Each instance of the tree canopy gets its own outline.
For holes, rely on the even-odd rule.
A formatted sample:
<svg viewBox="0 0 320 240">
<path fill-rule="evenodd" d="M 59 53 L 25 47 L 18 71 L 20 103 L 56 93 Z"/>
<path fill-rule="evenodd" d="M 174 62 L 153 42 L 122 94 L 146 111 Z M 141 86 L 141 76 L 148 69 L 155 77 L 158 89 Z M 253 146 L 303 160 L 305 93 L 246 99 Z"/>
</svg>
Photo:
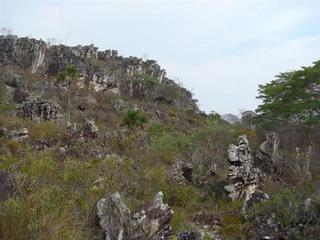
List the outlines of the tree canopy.
<svg viewBox="0 0 320 240">
<path fill-rule="evenodd" d="M 320 61 L 318 61 L 313 63 L 313 65 L 308 67 L 302 67 L 301 69 L 289 72 L 281 73 L 277 75 L 275 80 L 263 85 L 259 85 L 259 95 L 257 98 L 262 100 L 262 104 L 258 106 L 257 113 L 259 114 L 258 117 L 261 121 L 270 125 L 274 124 L 276 121 L 280 123 L 301 123 L 310 126 L 318 126 L 320 123 Z"/>
</svg>

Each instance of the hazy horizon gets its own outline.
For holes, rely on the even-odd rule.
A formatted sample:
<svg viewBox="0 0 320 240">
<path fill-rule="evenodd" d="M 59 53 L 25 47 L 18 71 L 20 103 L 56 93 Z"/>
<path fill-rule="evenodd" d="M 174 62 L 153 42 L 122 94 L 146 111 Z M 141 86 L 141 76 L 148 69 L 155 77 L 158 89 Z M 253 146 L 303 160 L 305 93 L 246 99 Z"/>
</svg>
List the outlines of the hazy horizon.
<svg viewBox="0 0 320 240">
<path fill-rule="evenodd" d="M 278 73 L 309 65 L 319 59 L 318 54 L 320 47 L 320 28 L 318 24 L 320 17 L 320 1 L 314 1 L 208 1 L 70 1 L 30 1 L 0 0 L 0 27 L 12 28 L 13 34 L 43 39 L 56 38 L 58 43 L 70 45 L 84 45 L 93 44 L 101 49 L 116 49 L 122 56 L 134 56 L 156 60 L 167 72 L 168 76 L 178 81 L 195 94 L 195 98 L 199 100 L 199 107 L 207 112 L 215 111 L 221 114 L 229 113 L 238 114 L 240 109 L 253 110 L 259 105 L 256 98 L 258 85 L 271 81 Z"/>
</svg>

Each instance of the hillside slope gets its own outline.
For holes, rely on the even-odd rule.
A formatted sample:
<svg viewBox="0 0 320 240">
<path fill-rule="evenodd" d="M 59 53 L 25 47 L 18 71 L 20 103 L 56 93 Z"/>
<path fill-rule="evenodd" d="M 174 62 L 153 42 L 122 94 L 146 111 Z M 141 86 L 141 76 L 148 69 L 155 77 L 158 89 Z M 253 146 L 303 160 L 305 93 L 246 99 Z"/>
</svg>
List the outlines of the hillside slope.
<svg viewBox="0 0 320 240">
<path fill-rule="evenodd" d="M 92 45 L 72 47 L 62 45 L 51 46 L 40 40 L 9 36 L 0 36 L 0 229 L 0 239 L 110 239 L 177 239 L 181 240 L 214 239 L 316 239 L 319 234 L 319 204 L 317 195 L 317 169 L 310 169 L 311 149 L 307 148 L 295 153 L 285 152 L 286 148 L 278 144 L 283 140 L 274 133 L 267 135 L 251 121 L 230 124 L 222 120 L 218 114 L 204 114 L 198 108 L 190 92 L 166 77 L 165 71 L 155 61 L 119 56 L 115 50 L 100 51 Z"/>
</svg>

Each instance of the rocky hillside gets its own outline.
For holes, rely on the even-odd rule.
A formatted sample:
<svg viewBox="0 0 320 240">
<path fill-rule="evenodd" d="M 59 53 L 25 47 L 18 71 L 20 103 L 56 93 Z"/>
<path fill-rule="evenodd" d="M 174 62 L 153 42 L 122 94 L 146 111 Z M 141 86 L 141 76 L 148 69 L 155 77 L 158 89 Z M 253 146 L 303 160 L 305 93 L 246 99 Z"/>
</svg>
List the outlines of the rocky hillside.
<svg viewBox="0 0 320 240">
<path fill-rule="evenodd" d="M 281 129 L 281 135 L 268 131 L 255 122 L 256 113 L 247 111 L 240 119 L 231 124 L 214 113 L 207 115 L 199 111 L 191 93 L 166 77 L 165 71 L 155 61 L 121 56 L 114 50 L 100 51 L 92 45 L 72 47 L 61 45 L 51 46 L 40 40 L 24 38 L 8 35 L 0 38 L 0 239 L 46 239 L 139 240 L 150 239 L 154 240 L 247 239 L 318 239 L 320 220 L 318 185 L 319 175 L 317 142 L 303 141 L 302 135 L 296 134 L 302 129 Z"/>
<path fill-rule="evenodd" d="M 9 35 L 0 37 L 0 66 L 8 66 L 17 68 L 33 74 L 39 78 L 43 78 L 42 84 L 45 85 L 45 79 L 55 78 L 70 65 L 74 66 L 78 75 L 75 84 L 80 88 L 94 89 L 96 91 L 112 92 L 116 95 L 131 97 L 138 99 L 142 99 L 151 103 L 164 103 L 173 105 L 184 108 L 195 108 L 196 104 L 192 99 L 191 93 L 166 77 L 166 72 L 154 60 L 144 60 L 134 57 L 127 58 L 118 55 L 116 50 L 99 51 L 94 45 L 70 47 L 62 45 L 54 46 L 50 46 L 40 40 L 25 38 L 19 38 L 15 36 Z"/>
</svg>

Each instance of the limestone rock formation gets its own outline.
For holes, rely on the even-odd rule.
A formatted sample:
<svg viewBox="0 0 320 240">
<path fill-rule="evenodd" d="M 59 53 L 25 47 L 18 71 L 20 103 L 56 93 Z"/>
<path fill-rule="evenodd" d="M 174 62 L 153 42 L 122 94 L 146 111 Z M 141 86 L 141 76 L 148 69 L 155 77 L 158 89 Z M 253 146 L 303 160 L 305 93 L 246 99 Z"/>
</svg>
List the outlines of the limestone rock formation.
<svg viewBox="0 0 320 240">
<path fill-rule="evenodd" d="M 86 46 L 76 46 L 52 45 L 48 44 L 43 41 L 29 38 L 19 38 L 13 35 L 0 36 L 0 66 L 9 66 L 18 67 L 23 70 L 32 72 L 42 77 L 55 77 L 64 70 L 69 65 L 73 64 L 78 73 L 78 79 L 76 85 L 80 87 L 90 87 L 97 91 L 110 91 L 117 95 L 121 95 L 147 99 L 150 102 L 162 95 L 160 89 L 165 89 L 166 94 L 168 89 L 173 93 L 172 103 L 181 107 L 190 108 L 195 106 L 195 102 L 192 98 L 192 94 L 187 90 L 179 86 L 173 81 L 167 78 L 165 70 L 154 60 L 145 60 L 135 57 L 125 57 L 119 56 L 116 50 L 99 51 L 98 48 L 92 45 Z M 17 94 L 24 96 L 26 92 Z"/>
<path fill-rule="evenodd" d="M 11 131 L 5 128 L 0 128 L 0 137 L 12 138 L 17 140 L 18 141 L 22 141 L 28 138 L 29 136 L 28 137 L 29 132 L 27 128 L 24 128 L 18 131 L 12 130 Z"/>
<path fill-rule="evenodd" d="M 251 155 L 251 152 L 247 138 L 245 135 L 239 136 L 239 141 L 237 145 L 230 144 L 228 151 L 228 159 L 231 164 L 229 168 L 230 173 L 227 175 L 232 182 L 232 184 L 225 186 L 225 190 L 229 193 L 229 197 L 233 200 L 244 200 L 243 211 L 244 216 L 246 217 L 247 211 L 251 206 L 258 202 L 268 199 L 268 195 L 259 190 L 259 184 L 262 179 L 264 175 L 262 171 L 258 168 L 253 167 L 253 159 Z"/>
<path fill-rule="evenodd" d="M 251 152 L 247 138 L 245 135 L 239 136 L 239 141 L 237 145 L 229 144 L 228 153 L 228 159 L 231 165 L 229 168 L 229 172 L 228 176 L 232 183 L 231 185 L 225 186 L 225 188 L 229 193 L 229 197 L 233 200 L 248 199 L 250 195 L 258 189 L 259 183 L 263 175 L 259 168 L 253 168 L 253 159 L 251 155 Z"/>
<path fill-rule="evenodd" d="M 58 119 L 60 106 L 54 102 L 49 100 L 44 100 L 38 99 L 36 100 L 28 100 L 24 101 L 16 108 L 17 116 L 24 118 L 27 118 L 35 121 L 42 120 L 54 120 Z"/>
<path fill-rule="evenodd" d="M 120 240 L 147 239 L 167 239 L 171 233 L 170 232 L 170 221 L 173 215 L 173 212 L 169 206 L 163 203 L 163 196 L 162 192 L 158 192 L 152 204 L 146 209 L 132 214 L 130 210 L 124 203 L 119 193 L 115 193 L 105 198 L 99 200 L 96 205 L 95 212 L 97 228 L 96 235 L 97 233 L 99 239 L 113 240 L 114 239 Z"/>
</svg>

